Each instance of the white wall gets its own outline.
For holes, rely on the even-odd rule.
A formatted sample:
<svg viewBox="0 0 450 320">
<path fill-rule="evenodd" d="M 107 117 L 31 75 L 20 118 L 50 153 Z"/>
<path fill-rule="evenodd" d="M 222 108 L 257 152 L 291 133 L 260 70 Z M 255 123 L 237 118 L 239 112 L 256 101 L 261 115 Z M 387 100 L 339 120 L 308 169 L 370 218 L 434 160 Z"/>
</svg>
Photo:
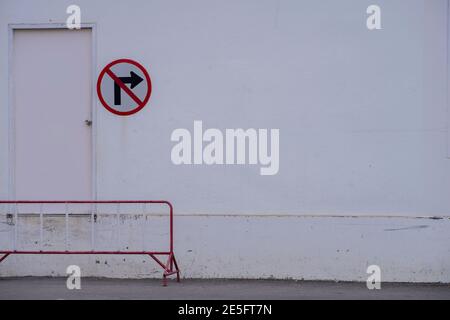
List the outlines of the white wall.
<svg viewBox="0 0 450 320">
<path fill-rule="evenodd" d="M 178 248 L 185 274 L 198 277 L 259 276 L 360 280 L 367 264 L 379 264 L 389 274 L 388 279 L 399 281 L 449 281 L 450 262 L 449 258 L 450 164 L 448 145 L 447 90 L 447 0 L 362 1 L 212 1 L 193 1 L 80 1 L 83 22 L 97 24 L 97 71 L 114 59 L 125 57 L 135 59 L 149 69 L 154 89 L 149 105 L 137 115 L 127 118 L 118 118 L 97 105 L 97 190 L 99 199 L 120 199 L 165 198 L 174 202 L 177 214 L 189 215 L 177 220 Z M 170 162 L 171 134 L 175 128 L 192 128 L 193 120 L 203 120 L 204 126 L 219 128 L 280 128 L 280 173 L 274 176 L 260 176 L 257 166 L 175 166 Z M 8 197 L 7 133 L 8 71 L 7 23 L 36 23 L 65 22 L 65 9 L 72 1 L 4 1 L 0 3 L 0 113 L 0 162 L 1 198 Z M 382 7 L 382 31 L 369 31 L 366 27 L 366 7 L 375 3 Z M 35 273 L 30 267 L 16 268 L 20 259 L 12 257 L 5 274 Z M 443 216 L 443 220 L 417 220 L 422 216 Z M 117 275 L 133 276 L 133 272 L 120 269 Z M 335 260 L 344 259 L 347 264 L 336 266 Z M 333 249 L 319 250 L 331 242 Z M 294 261 L 287 259 L 284 252 L 292 254 Z M 345 251 L 357 252 L 347 259 Z M 268 252 L 273 260 L 263 260 Z M 239 266 L 238 261 L 244 261 L 245 269 Z M 324 218 L 318 215 L 340 216 Z M 230 261 L 221 265 L 216 261 Z"/>
</svg>

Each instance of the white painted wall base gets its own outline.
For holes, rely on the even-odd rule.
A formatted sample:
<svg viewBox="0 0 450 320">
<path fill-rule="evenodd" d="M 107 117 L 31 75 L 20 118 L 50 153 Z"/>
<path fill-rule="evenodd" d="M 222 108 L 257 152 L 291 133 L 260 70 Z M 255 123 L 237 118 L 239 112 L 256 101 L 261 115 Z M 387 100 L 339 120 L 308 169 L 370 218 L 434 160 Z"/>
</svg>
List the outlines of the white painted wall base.
<svg viewBox="0 0 450 320">
<path fill-rule="evenodd" d="M 439 282 L 450 283 L 450 221 L 448 217 L 438 220 L 428 218 L 374 217 L 245 216 L 176 216 L 176 235 L 175 250 L 184 278 L 264 278 L 320 280 L 363 281 L 367 279 L 366 268 L 373 263 L 381 267 L 383 281 L 406 282 Z M 11 256 L 0 265 L 0 277 L 25 276 L 64 276 L 67 265 L 76 264 L 81 267 L 83 276 L 124 278 L 161 278 L 161 272 L 148 257 L 135 256 Z M 121 222 L 121 242 L 117 243 L 113 220 L 107 217 L 101 218 L 98 224 L 98 248 L 118 247 L 126 249 L 126 243 L 133 243 L 137 246 L 128 250 L 142 249 L 143 240 L 147 245 L 146 249 L 164 249 L 164 240 L 167 235 L 163 226 L 167 219 L 159 217 L 149 217 L 144 224 L 142 216 L 131 216 Z M 71 218 L 73 243 L 77 248 L 86 249 L 89 245 L 89 231 L 79 232 L 89 224 L 88 218 Z M 50 218 L 46 224 L 46 244 L 51 240 L 64 244 L 63 219 L 57 220 Z M 36 218 L 25 218 L 20 230 L 26 231 L 28 238 L 21 244 L 28 246 L 38 245 L 31 241 L 31 236 L 38 238 Z M 4 244 L 11 236 L 12 228 L 2 222 L 0 235 Z M 148 227 L 145 239 L 140 236 L 143 226 Z M 58 247 L 48 245 L 46 249 Z"/>
</svg>

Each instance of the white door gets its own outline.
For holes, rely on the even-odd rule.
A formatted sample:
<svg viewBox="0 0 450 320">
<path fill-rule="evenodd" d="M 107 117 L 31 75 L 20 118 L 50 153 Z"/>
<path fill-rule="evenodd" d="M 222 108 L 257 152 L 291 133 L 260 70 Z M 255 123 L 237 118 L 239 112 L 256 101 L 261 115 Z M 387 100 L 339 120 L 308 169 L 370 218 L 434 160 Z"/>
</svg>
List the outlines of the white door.
<svg viewBox="0 0 450 320">
<path fill-rule="evenodd" d="M 18 200 L 88 200 L 92 198 L 92 128 L 84 121 L 91 120 L 92 74 L 92 54 L 91 29 L 84 29 L 75 31 L 64 29 L 29 29 L 25 30 L 15 30 L 13 34 L 13 81 L 12 125 L 13 160 L 12 171 L 14 197 Z"/>
</svg>

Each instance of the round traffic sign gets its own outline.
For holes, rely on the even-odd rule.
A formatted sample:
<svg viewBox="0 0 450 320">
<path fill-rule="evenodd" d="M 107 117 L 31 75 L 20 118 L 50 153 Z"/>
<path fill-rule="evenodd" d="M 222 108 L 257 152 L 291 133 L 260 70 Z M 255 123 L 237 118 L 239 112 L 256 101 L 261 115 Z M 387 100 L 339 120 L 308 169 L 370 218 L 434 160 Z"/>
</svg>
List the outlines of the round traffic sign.
<svg viewBox="0 0 450 320">
<path fill-rule="evenodd" d="M 98 77 L 97 86 L 97 93 L 100 101 L 107 110 L 117 115 L 126 116 L 134 114 L 141 110 L 148 102 L 150 98 L 152 90 L 151 80 L 149 75 L 145 68 L 137 62 L 130 59 L 120 59 L 112 62 L 105 66 Z"/>
</svg>

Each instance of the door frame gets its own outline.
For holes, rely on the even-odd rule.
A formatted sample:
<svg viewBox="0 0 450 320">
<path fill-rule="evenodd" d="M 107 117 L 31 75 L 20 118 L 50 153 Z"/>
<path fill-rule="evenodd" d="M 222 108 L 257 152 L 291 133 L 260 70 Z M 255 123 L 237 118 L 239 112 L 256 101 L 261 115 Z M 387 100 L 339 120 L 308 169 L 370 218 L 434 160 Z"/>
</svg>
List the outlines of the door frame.
<svg viewBox="0 0 450 320">
<path fill-rule="evenodd" d="M 450 0 L 448 1 L 447 2 L 447 33 L 446 37 L 447 43 L 447 156 L 450 160 Z"/>
<path fill-rule="evenodd" d="M 70 31 L 67 27 L 65 23 L 48 23 L 16 24 L 12 23 L 8 25 L 8 116 L 8 120 L 8 172 L 9 176 L 8 197 L 10 201 L 21 200 L 28 200 L 26 199 L 16 199 L 15 189 L 16 183 L 15 174 L 16 164 L 15 159 L 16 155 L 15 151 L 15 121 L 14 92 L 13 57 L 14 47 L 14 30 L 37 30 L 60 29 L 65 29 Z M 97 200 L 97 159 L 96 155 L 97 145 L 97 103 L 95 87 L 97 72 L 97 29 L 95 23 L 81 23 L 81 29 L 91 29 L 91 44 L 92 48 L 91 59 L 92 63 L 91 78 L 91 87 L 90 91 L 91 99 L 91 106 L 90 111 L 92 124 L 91 145 L 91 186 L 92 192 L 91 199 L 84 200 Z M 54 200 L 52 199 L 40 199 L 43 200 Z"/>
</svg>

